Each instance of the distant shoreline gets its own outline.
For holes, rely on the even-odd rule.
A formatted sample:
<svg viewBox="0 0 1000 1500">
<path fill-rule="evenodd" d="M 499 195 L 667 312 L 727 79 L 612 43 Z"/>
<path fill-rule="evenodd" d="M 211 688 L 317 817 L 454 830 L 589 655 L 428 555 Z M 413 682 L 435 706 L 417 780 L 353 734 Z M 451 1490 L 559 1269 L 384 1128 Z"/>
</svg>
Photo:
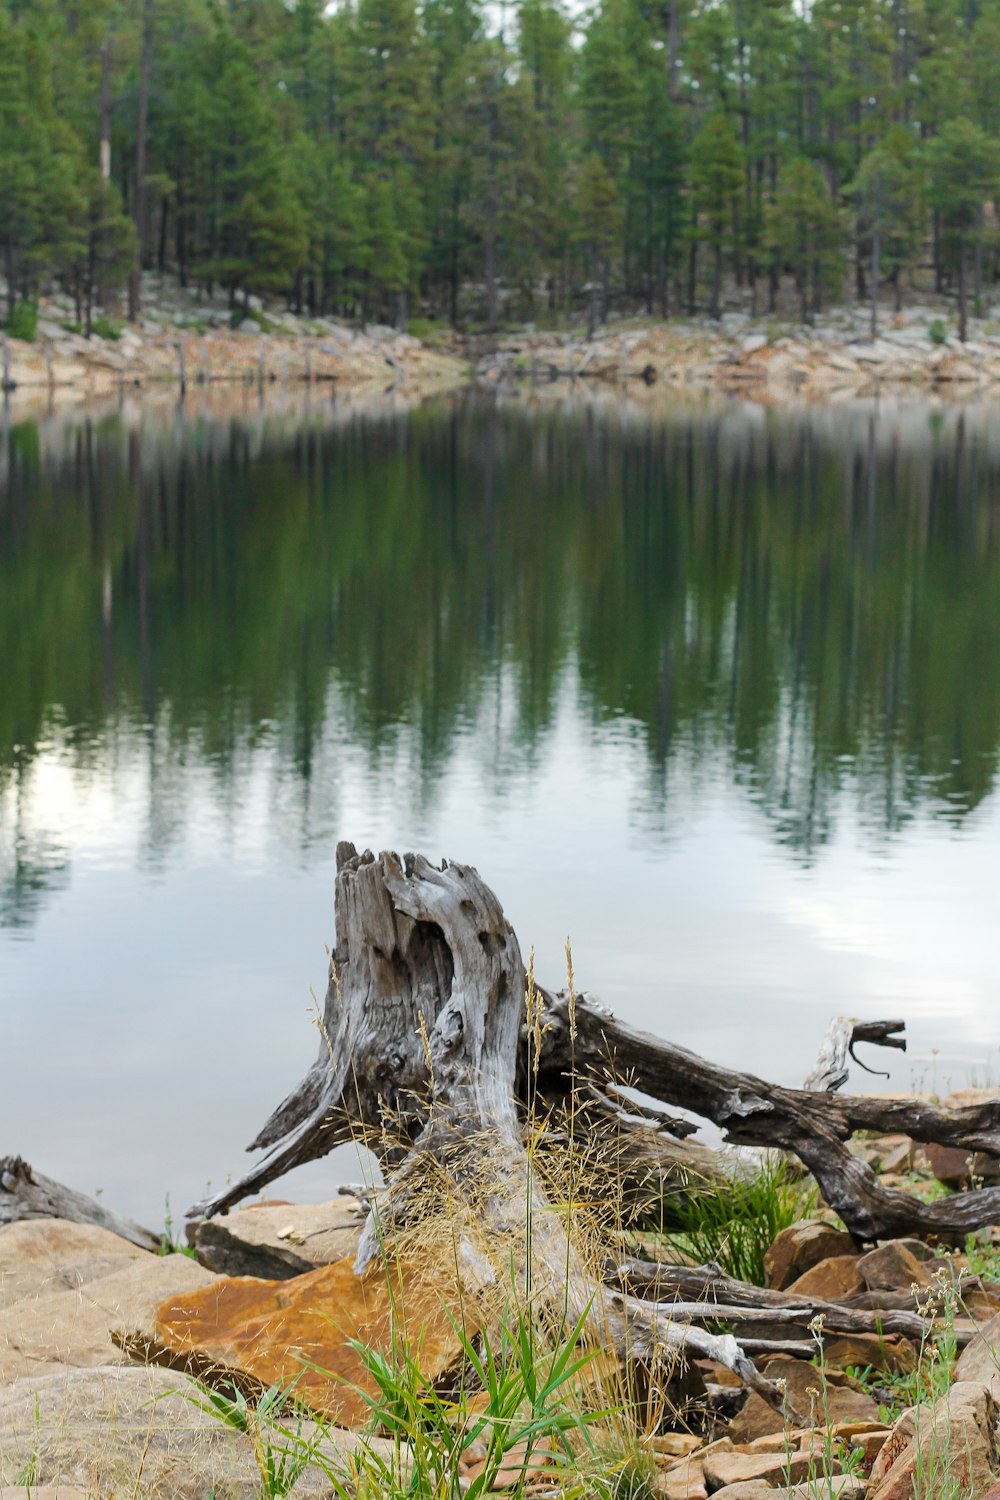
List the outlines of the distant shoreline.
<svg viewBox="0 0 1000 1500">
<path fill-rule="evenodd" d="M 714 391 L 760 401 L 834 401 L 884 393 L 932 395 L 958 401 L 1000 397 L 1000 325 L 983 321 L 964 345 L 949 330 L 937 308 L 926 307 L 888 318 L 875 341 L 862 330 L 862 309 L 833 311 L 812 328 L 729 314 L 719 322 L 631 320 L 606 324 L 592 333 L 538 331 L 532 327 L 486 335 L 461 335 L 442 326 L 425 340 L 378 325 L 362 330 L 329 319 L 311 323 L 291 316 L 263 316 L 234 330 L 217 326 L 119 325 L 113 337 L 88 337 L 45 316 L 33 343 L 7 338 L 3 355 L 6 396 L 101 398 L 126 391 L 326 386 L 340 392 L 381 392 L 397 388 L 414 397 L 475 382 L 496 388 L 523 384 L 627 386 L 637 394 L 644 384 L 652 393 Z"/>
</svg>

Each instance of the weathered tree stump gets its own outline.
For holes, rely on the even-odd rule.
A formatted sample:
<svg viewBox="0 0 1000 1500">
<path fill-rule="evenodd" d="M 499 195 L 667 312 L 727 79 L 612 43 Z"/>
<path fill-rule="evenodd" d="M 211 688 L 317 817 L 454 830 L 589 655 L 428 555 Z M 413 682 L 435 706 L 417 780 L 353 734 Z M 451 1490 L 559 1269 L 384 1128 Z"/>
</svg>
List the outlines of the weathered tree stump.
<svg viewBox="0 0 1000 1500">
<path fill-rule="evenodd" d="M 1000 1155 L 1000 1102 L 949 1111 L 920 1102 L 835 1096 L 856 1041 L 900 1047 L 900 1022 L 863 1023 L 837 1018 L 805 1089 L 786 1089 L 719 1066 L 626 1024 L 589 996 L 536 990 L 526 977 L 517 941 L 497 899 L 472 867 L 383 852 L 378 858 L 344 843 L 338 849 L 335 950 L 322 1018 L 320 1055 L 300 1086 L 276 1110 L 250 1147 L 268 1152 L 241 1180 L 189 1212 L 216 1215 L 292 1167 L 359 1136 L 375 1151 L 387 1176 L 362 1235 L 357 1268 L 362 1272 L 389 1240 L 419 1224 L 435 1185 L 445 1179 L 462 1275 L 485 1285 L 492 1273 L 473 1241 L 485 1235 L 510 1248 L 514 1272 L 571 1320 L 588 1319 L 605 1343 L 634 1359 L 681 1347 L 721 1362 L 775 1404 L 779 1392 L 755 1369 L 738 1337 L 707 1334 L 690 1308 L 633 1295 L 635 1267 L 600 1284 L 586 1268 L 567 1214 L 550 1203 L 529 1144 L 559 1134 L 568 1118 L 584 1152 L 603 1141 L 634 1200 L 663 1202 L 690 1174 L 725 1189 L 725 1172 L 717 1156 L 685 1138 L 694 1127 L 667 1109 L 681 1107 L 718 1124 L 732 1143 L 781 1148 L 799 1157 L 854 1235 L 867 1240 L 913 1230 L 959 1233 L 1000 1219 L 1000 1189 L 966 1193 L 930 1205 L 884 1185 L 845 1145 L 853 1130 L 877 1128 Z M 715 1296 L 738 1326 L 737 1284 L 729 1283 Z M 662 1105 L 637 1105 L 618 1085 L 621 1079 Z M 777 1322 L 794 1323 L 792 1306 L 771 1304 Z M 760 1303 L 746 1293 L 744 1312 Z M 868 1325 L 862 1313 L 846 1323 Z"/>
</svg>

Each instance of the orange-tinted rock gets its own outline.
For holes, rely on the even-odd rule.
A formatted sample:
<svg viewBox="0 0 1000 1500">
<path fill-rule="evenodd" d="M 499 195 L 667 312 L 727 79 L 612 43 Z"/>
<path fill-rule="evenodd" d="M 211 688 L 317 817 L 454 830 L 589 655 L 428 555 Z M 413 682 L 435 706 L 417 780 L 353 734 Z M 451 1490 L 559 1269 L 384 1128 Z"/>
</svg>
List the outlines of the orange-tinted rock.
<svg viewBox="0 0 1000 1500">
<path fill-rule="evenodd" d="M 909 1292 L 914 1285 L 920 1288 L 928 1287 L 931 1282 L 931 1275 L 902 1240 L 892 1240 L 880 1245 L 860 1258 L 857 1263 L 857 1271 L 866 1287 L 874 1291 Z"/>
<path fill-rule="evenodd" d="M 824 1342 L 824 1359 L 829 1368 L 837 1370 L 871 1368 L 901 1373 L 909 1372 L 916 1367 L 917 1357 L 915 1346 L 902 1335 L 881 1335 L 873 1334 L 854 1334 L 829 1337 Z"/>
<path fill-rule="evenodd" d="M 735 1452 L 713 1454 L 704 1460 L 703 1467 L 706 1484 L 710 1492 L 741 1482 L 764 1479 L 774 1486 L 782 1484 L 794 1484 L 807 1477 L 815 1462 L 811 1454 L 801 1452 L 773 1454 Z"/>
<path fill-rule="evenodd" d="M 807 1220 L 791 1225 L 777 1235 L 765 1256 L 765 1276 L 767 1286 L 782 1291 L 805 1273 L 821 1262 L 832 1257 L 857 1254 L 858 1250 L 853 1237 L 846 1232 L 821 1221 Z"/>
<path fill-rule="evenodd" d="M 296 1381 L 295 1394 L 310 1407 L 348 1424 L 363 1420 L 369 1411 L 362 1394 L 376 1389 L 351 1339 L 390 1357 L 404 1339 L 412 1350 L 419 1341 L 421 1370 L 426 1378 L 434 1380 L 455 1362 L 460 1348 L 446 1309 L 457 1304 L 452 1280 L 426 1272 L 391 1276 L 377 1265 L 362 1278 L 355 1276 L 352 1260 L 346 1259 L 289 1280 L 265 1281 L 248 1278 L 222 1278 L 200 1291 L 171 1299 L 158 1309 L 154 1332 L 166 1354 L 241 1374 L 266 1387 Z"/>
<path fill-rule="evenodd" d="M 870 1500 L 912 1500 L 915 1479 L 921 1467 L 928 1469 L 932 1462 L 939 1476 L 940 1491 L 978 1497 L 986 1494 L 1000 1474 L 1000 1458 L 996 1429 L 1000 1409 L 987 1388 L 979 1383 L 963 1382 L 957 1384 L 931 1408 L 920 1408 L 919 1421 L 913 1408 L 899 1418 L 873 1465 L 869 1488 Z"/>
<path fill-rule="evenodd" d="M 863 1290 L 864 1285 L 857 1268 L 859 1259 L 858 1255 L 839 1255 L 824 1259 L 785 1288 L 788 1293 L 797 1293 L 812 1299 L 833 1301 L 851 1296 Z"/>
<path fill-rule="evenodd" d="M 764 1367 L 769 1380 L 784 1380 L 787 1406 L 805 1422 L 820 1425 L 878 1421 L 876 1402 L 862 1392 L 852 1389 L 843 1376 L 828 1371 L 825 1384 L 822 1372 L 814 1364 L 787 1356 L 779 1356 L 768 1361 Z M 747 1443 L 783 1430 L 782 1416 L 753 1391 L 729 1427 L 735 1441 Z"/>
</svg>

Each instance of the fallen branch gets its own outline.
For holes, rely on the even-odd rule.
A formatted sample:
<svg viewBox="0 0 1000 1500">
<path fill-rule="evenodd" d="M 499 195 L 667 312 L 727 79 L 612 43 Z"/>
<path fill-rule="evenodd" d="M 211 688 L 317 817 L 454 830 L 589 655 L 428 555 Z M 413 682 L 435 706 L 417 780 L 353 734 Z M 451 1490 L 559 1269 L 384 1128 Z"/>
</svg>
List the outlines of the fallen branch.
<svg viewBox="0 0 1000 1500">
<path fill-rule="evenodd" d="M 717 1265 L 692 1267 L 625 1258 L 617 1267 L 617 1277 L 622 1287 L 673 1308 L 673 1316 L 686 1316 L 679 1308 L 697 1307 L 701 1311 L 690 1315 L 705 1320 L 715 1318 L 742 1320 L 758 1318 L 762 1312 L 768 1322 L 807 1324 L 822 1316 L 825 1332 L 840 1334 L 869 1333 L 900 1334 L 917 1342 L 928 1333 L 929 1324 L 916 1312 L 885 1309 L 878 1299 L 884 1294 L 872 1294 L 871 1310 L 755 1286 L 726 1276 Z M 674 1305 L 668 1300 L 671 1294 L 679 1300 Z"/>
<path fill-rule="evenodd" d="M 29 1219 L 57 1218 L 104 1228 L 144 1250 L 158 1252 L 161 1241 L 158 1235 L 106 1208 L 95 1200 L 42 1175 L 19 1156 L 0 1157 L 0 1227 Z"/>
<path fill-rule="evenodd" d="M 956 1238 L 1000 1220 L 1000 1187 L 960 1193 L 929 1203 L 883 1183 L 870 1166 L 853 1156 L 844 1144 L 856 1130 L 909 1134 L 911 1138 L 1000 1156 L 1000 1098 L 951 1110 L 922 1100 L 847 1096 L 776 1086 L 750 1074 L 730 1070 L 622 1021 L 591 995 L 575 996 L 575 1040 L 572 1048 L 573 1066 L 598 1077 L 614 1074 L 665 1105 L 687 1109 L 717 1124 L 732 1144 L 778 1148 L 794 1153 L 814 1175 L 828 1204 L 859 1239 L 870 1241 L 914 1232 Z M 568 996 L 547 994 L 546 1027 L 542 1040 L 540 1083 L 549 1098 L 569 1094 L 575 1085 L 567 1064 L 571 1054 Z"/>
</svg>

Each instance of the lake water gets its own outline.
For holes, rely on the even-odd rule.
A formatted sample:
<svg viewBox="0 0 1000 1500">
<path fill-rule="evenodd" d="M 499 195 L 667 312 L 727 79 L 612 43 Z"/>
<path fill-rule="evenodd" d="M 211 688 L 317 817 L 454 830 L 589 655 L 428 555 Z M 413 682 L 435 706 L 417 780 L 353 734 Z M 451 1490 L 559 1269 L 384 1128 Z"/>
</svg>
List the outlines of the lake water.
<svg viewBox="0 0 1000 1500">
<path fill-rule="evenodd" d="M 855 1074 L 857 1087 L 958 1086 L 1000 1074 L 1000 798 L 1000 423 L 995 409 L 860 404 L 799 413 L 707 400 L 671 408 L 583 398 L 499 401 L 469 394 L 420 404 L 238 399 L 232 411 L 128 405 L 92 414 L 5 415 L 0 444 L 0 1148 L 157 1226 L 169 1191 L 176 1212 L 246 1163 L 242 1148 L 315 1054 L 309 991 L 324 984 L 337 839 L 469 861 L 492 883 L 544 982 L 560 983 L 568 933 L 579 981 L 633 1020 L 716 1058 L 792 1084 L 805 1075 L 832 1014 L 906 1018 L 911 1053 L 885 1055 L 891 1083 Z M 305 1167 L 273 1191 L 319 1197 L 357 1167 L 342 1160 Z"/>
</svg>

